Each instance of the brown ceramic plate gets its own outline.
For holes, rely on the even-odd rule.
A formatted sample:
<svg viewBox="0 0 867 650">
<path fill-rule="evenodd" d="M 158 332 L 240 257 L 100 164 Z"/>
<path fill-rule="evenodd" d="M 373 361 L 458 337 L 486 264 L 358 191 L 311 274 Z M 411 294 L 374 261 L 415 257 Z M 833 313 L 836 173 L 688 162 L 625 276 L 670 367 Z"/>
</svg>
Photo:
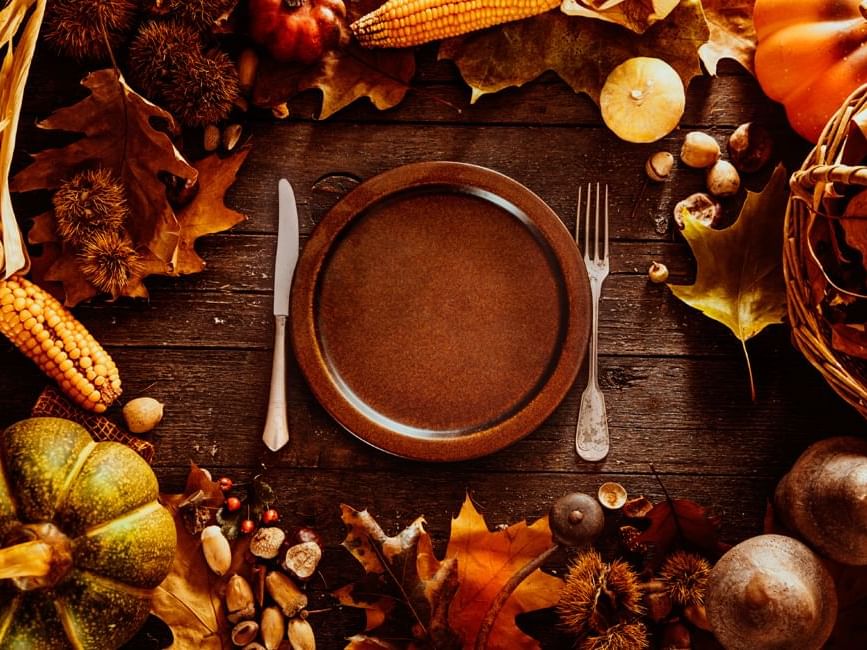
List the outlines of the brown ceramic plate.
<svg viewBox="0 0 867 650">
<path fill-rule="evenodd" d="M 536 429 L 565 397 L 583 360 L 589 333 L 589 283 L 573 239 L 555 213 L 538 196 L 508 177 L 478 166 L 448 162 L 426 162 L 399 167 L 364 182 L 335 205 L 316 228 L 301 255 L 295 275 L 291 305 L 292 337 L 296 358 L 318 400 L 345 429 L 377 448 L 406 458 L 435 461 L 451 461 L 477 457 L 501 449 Z"/>
</svg>

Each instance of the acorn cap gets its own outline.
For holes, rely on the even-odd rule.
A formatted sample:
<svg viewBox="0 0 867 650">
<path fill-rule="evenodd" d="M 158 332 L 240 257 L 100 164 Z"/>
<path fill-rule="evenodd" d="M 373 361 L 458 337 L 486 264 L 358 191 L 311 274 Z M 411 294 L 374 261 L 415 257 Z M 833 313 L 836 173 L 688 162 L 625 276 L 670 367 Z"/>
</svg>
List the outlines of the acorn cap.
<svg viewBox="0 0 867 650">
<path fill-rule="evenodd" d="M 784 525 L 796 533 L 821 554 L 841 563 L 849 565 L 867 565 L 867 440 L 854 437 L 836 437 L 817 442 L 807 449 L 798 459 L 791 470 L 780 482 L 775 492 L 775 510 Z"/>
<path fill-rule="evenodd" d="M 595 498 L 583 493 L 576 492 L 560 497 L 552 506 L 549 512 L 549 522 L 552 533 L 553 540 L 558 544 L 569 547 L 578 547 L 586 545 L 593 541 L 602 532 L 604 525 L 604 515 L 601 507 Z"/>
<path fill-rule="evenodd" d="M 706 595 L 708 620 L 713 633 L 727 650 L 754 650 L 758 648 L 774 648 L 778 650 L 820 650 L 829 637 L 836 621 L 837 598 L 833 580 L 820 559 L 806 546 L 795 539 L 779 535 L 762 535 L 742 542 L 725 553 L 712 570 Z"/>
</svg>

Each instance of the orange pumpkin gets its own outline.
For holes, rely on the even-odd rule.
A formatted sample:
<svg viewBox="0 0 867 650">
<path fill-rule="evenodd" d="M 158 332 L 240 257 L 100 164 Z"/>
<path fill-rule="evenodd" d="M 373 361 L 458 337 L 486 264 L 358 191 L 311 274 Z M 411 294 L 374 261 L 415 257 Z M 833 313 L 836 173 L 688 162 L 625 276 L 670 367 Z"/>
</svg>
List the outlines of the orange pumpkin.
<svg viewBox="0 0 867 650">
<path fill-rule="evenodd" d="M 753 17 L 758 39 L 755 61 L 756 75 L 765 93 L 785 106 L 790 125 L 802 136 L 815 143 L 826 123 L 852 91 L 867 81 L 867 0 L 756 0 Z"/>
</svg>

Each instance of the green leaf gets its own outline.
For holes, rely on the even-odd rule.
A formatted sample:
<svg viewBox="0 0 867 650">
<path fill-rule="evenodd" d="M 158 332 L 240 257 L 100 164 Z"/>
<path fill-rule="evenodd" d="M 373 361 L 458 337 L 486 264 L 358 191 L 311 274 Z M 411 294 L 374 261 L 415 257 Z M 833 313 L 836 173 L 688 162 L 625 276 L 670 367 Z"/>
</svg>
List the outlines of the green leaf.
<svg viewBox="0 0 867 650">
<path fill-rule="evenodd" d="M 471 89 L 473 102 L 483 95 L 529 82 L 548 70 L 554 71 L 577 92 L 585 92 L 598 104 L 600 90 L 609 73 L 623 61 L 636 56 L 661 57 L 676 70 L 686 86 L 693 77 L 701 74 L 698 55 L 698 48 L 708 40 L 709 32 L 700 0 L 684 0 L 667 17 L 640 36 L 618 25 L 594 19 L 567 16 L 557 10 L 530 18 L 444 41 L 439 48 L 439 59 L 452 59 Z"/>
<path fill-rule="evenodd" d="M 723 230 L 712 229 L 685 215 L 683 234 L 693 251 L 697 264 L 696 282 L 692 285 L 669 285 L 676 297 L 726 326 L 742 342 L 747 361 L 753 399 L 755 389 L 745 343 L 769 325 L 782 323 L 786 312 L 786 292 L 782 268 L 783 222 L 788 195 L 787 172 L 780 164 L 761 193 L 749 193 L 735 224 Z"/>
</svg>

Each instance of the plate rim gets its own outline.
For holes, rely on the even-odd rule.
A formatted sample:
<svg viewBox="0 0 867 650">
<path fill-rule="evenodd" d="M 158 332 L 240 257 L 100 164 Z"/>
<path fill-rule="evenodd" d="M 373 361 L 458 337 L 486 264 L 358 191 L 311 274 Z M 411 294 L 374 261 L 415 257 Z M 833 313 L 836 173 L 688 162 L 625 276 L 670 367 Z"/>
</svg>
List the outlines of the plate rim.
<svg viewBox="0 0 867 650">
<path fill-rule="evenodd" d="M 550 206 L 526 186 L 500 172 L 475 164 L 447 161 L 424 161 L 391 168 L 362 182 L 337 201 L 315 227 L 301 253 L 294 276 L 290 304 L 291 342 L 297 364 L 317 401 L 342 428 L 372 447 L 402 458 L 421 461 L 448 462 L 473 459 L 499 451 L 534 432 L 566 397 L 584 361 L 590 332 L 590 288 L 588 276 L 571 233 Z M 320 346 L 316 330 L 315 299 L 320 276 L 331 249 L 346 227 L 369 207 L 389 196 L 425 185 L 457 185 L 485 190 L 519 207 L 538 230 L 550 249 L 565 287 L 568 310 L 566 330 L 559 347 L 559 357 L 538 392 L 516 411 L 492 425 L 464 435 L 447 438 L 424 438 L 403 434 L 368 418 L 351 404 L 332 377 Z"/>
</svg>

